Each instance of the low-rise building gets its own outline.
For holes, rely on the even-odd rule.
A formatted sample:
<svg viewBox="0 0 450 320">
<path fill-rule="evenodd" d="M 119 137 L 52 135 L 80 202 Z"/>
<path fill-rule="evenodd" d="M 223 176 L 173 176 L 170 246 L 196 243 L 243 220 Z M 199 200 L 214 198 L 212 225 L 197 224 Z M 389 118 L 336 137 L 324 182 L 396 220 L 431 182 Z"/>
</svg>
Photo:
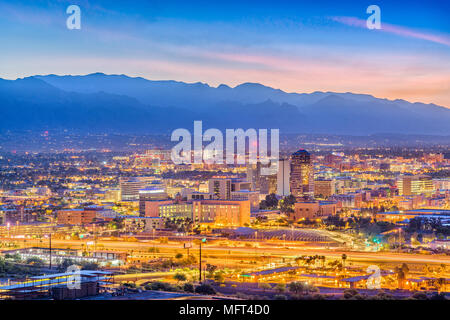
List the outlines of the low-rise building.
<svg viewBox="0 0 450 320">
<path fill-rule="evenodd" d="M 296 221 L 303 218 L 306 219 L 306 218 L 310 219 L 326 217 L 331 215 L 335 215 L 338 207 L 338 203 L 334 201 L 306 201 L 304 202 L 296 202 L 294 205 L 294 212 L 290 214 L 290 219 Z"/>
</svg>

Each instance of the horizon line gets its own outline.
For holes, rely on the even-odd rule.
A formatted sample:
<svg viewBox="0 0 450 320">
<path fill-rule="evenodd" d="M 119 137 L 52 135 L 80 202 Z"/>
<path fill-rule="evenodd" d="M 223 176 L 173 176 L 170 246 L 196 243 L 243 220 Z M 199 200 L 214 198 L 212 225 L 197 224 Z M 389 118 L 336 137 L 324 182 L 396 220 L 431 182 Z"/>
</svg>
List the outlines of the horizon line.
<svg viewBox="0 0 450 320">
<path fill-rule="evenodd" d="M 213 89 L 217 89 L 222 86 L 225 86 L 231 89 L 235 89 L 240 86 L 247 84 L 253 84 L 262 86 L 269 89 L 281 91 L 286 94 L 298 94 L 296 95 L 320 93 L 333 94 L 349 94 L 367 96 L 377 99 L 392 102 L 401 101 L 413 104 L 419 103 L 424 105 L 450 109 L 450 105 L 449 107 L 431 102 L 432 103 L 428 103 L 417 101 L 411 101 L 400 98 L 391 99 L 383 97 L 374 96 L 373 94 L 348 91 L 344 92 L 326 91 L 317 90 L 310 92 L 299 92 L 293 91 L 289 92 L 280 88 L 276 88 L 257 82 L 243 82 L 233 87 L 225 83 L 214 86 L 206 82 L 199 81 L 193 82 L 189 82 L 171 79 L 151 79 L 141 76 L 132 76 L 125 74 L 110 74 L 98 71 L 85 74 L 57 74 L 53 73 L 45 74 L 38 74 L 22 77 L 18 77 L 14 79 L 11 79 L 0 77 L 3 80 L 12 81 L 23 80 L 28 78 L 52 76 L 63 77 L 82 77 L 94 75 L 115 76 L 123 76 L 132 79 L 141 79 L 152 82 L 172 82 L 188 84 L 188 85 L 201 84 L 205 85 Z M 63 89 L 59 89 L 64 91 Z"/>
</svg>

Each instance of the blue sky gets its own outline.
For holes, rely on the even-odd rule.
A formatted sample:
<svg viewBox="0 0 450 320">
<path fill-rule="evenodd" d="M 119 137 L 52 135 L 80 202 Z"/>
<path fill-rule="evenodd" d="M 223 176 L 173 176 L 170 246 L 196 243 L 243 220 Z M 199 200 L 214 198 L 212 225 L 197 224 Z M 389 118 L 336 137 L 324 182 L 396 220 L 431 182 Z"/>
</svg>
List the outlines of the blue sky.
<svg viewBox="0 0 450 320">
<path fill-rule="evenodd" d="M 329 91 L 367 93 L 392 99 L 401 98 L 411 101 L 431 102 L 450 107 L 450 44 L 449 1 L 216 1 L 4 1 L 0 0 L 0 77 L 10 79 L 37 74 L 83 74 L 99 72 L 140 76 L 150 79 L 171 79 L 190 82 L 205 82 L 213 86 L 223 83 L 233 86 L 245 82 L 257 82 L 292 92 Z M 365 27 L 366 9 L 371 3 L 380 6 L 382 30 L 370 30 Z M 67 30 L 65 10 L 71 3 L 81 7 L 81 30 Z"/>
</svg>

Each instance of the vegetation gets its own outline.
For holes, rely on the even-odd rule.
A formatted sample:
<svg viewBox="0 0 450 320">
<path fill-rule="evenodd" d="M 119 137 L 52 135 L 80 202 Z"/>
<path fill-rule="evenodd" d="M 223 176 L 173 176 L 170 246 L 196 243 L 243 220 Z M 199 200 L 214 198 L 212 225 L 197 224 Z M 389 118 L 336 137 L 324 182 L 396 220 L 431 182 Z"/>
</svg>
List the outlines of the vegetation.
<svg viewBox="0 0 450 320">
<path fill-rule="evenodd" d="M 318 290 L 317 288 L 313 286 L 303 282 L 294 281 L 296 282 L 293 282 L 289 283 L 288 288 L 291 293 L 298 294 L 302 294 L 312 292 L 317 292 Z"/>
<path fill-rule="evenodd" d="M 168 283 L 162 282 L 156 281 L 158 282 L 154 282 L 147 284 L 144 286 L 145 290 L 164 291 L 173 292 L 178 290 L 175 287 Z"/>
<path fill-rule="evenodd" d="M 79 266 L 82 270 L 98 270 L 99 267 L 97 263 L 89 262 L 79 262 L 75 261 L 72 259 L 64 259 L 64 261 L 59 264 L 58 267 L 57 266 L 59 272 L 65 272 L 70 266 L 75 265 Z"/>
<path fill-rule="evenodd" d="M 195 293 L 201 294 L 212 295 L 216 294 L 216 292 L 214 288 L 211 285 L 207 284 L 201 284 L 195 288 Z"/>
<path fill-rule="evenodd" d="M 406 229 L 407 232 L 412 233 L 429 233 L 434 232 L 440 234 L 444 236 L 450 236 L 450 227 L 442 225 L 442 221 L 434 218 L 429 219 L 418 217 L 411 219 Z"/>
<path fill-rule="evenodd" d="M 277 209 L 278 205 L 278 200 L 277 196 L 273 193 L 272 194 L 268 194 L 265 199 L 260 202 L 260 209 L 263 210 L 273 209 Z"/>
<path fill-rule="evenodd" d="M 187 278 L 185 274 L 183 273 L 177 273 L 174 275 L 174 279 L 178 281 L 179 282 L 183 282 L 187 280 Z"/>
<path fill-rule="evenodd" d="M 183 286 L 183 291 L 188 292 L 189 292 L 193 293 L 194 291 L 194 287 L 192 283 L 185 283 Z"/>
<path fill-rule="evenodd" d="M 17 264 L 16 262 L 9 261 L 3 258 L 0 258 L 0 277 L 14 276 L 35 275 L 36 275 L 40 274 L 39 270 L 35 268 L 27 266 Z"/>
<path fill-rule="evenodd" d="M 294 212 L 294 205 L 296 201 L 295 197 L 291 194 L 291 195 L 285 197 L 281 200 L 279 202 L 280 210 L 281 212 L 289 215 L 289 214 Z"/>
</svg>

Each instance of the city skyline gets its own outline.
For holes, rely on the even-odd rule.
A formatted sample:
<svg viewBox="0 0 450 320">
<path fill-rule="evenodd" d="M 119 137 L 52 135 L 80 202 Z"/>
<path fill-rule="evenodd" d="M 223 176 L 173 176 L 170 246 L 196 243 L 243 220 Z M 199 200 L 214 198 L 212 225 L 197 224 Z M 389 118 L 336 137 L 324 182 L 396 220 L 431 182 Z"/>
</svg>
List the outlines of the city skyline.
<svg viewBox="0 0 450 320">
<path fill-rule="evenodd" d="M 392 1 L 362 2 L 348 1 L 196 1 L 24 0 L 0 2 L 0 305 L 18 301 L 51 301 L 50 311 L 61 305 L 55 300 L 125 301 L 140 300 L 144 315 L 150 310 L 163 311 L 166 318 L 280 318 L 283 311 L 292 314 L 305 307 L 317 313 L 318 305 L 351 300 L 366 304 L 381 300 L 394 307 L 399 300 L 413 300 L 412 306 L 424 308 L 420 300 L 450 301 L 450 1 Z M 133 307 L 120 309 L 127 313 L 142 313 Z M 115 312 L 120 302 L 111 308 L 98 308 Z M 406 308 L 397 308 L 404 319 Z M 350 314 L 362 316 L 355 308 Z"/>
</svg>

